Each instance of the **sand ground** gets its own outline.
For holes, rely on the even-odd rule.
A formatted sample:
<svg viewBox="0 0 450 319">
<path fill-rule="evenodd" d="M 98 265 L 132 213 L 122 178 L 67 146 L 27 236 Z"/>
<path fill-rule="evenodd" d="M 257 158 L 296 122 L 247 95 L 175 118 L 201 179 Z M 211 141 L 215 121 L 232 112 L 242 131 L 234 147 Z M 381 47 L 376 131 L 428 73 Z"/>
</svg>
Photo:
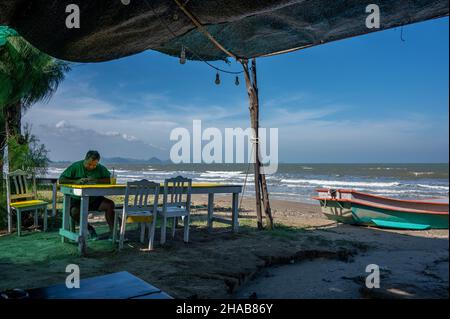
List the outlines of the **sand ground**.
<svg viewBox="0 0 450 319">
<path fill-rule="evenodd" d="M 240 232 L 232 233 L 227 225 L 215 223 L 212 233 L 206 230 L 206 196 L 195 196 L 193 202 L 194 208 L 190 244 L 182 243 L 182 229 L 178 230 L 176 238 L 150 252 L 142 252 L 143 245 L 137 242 L 138 230 L 132 230 L 128 233 L 131 240 L 122 251 L 118 251 L 107 241 L 89 242 L 89 255 L 83 258 L 78 257 L 76 244 L 62 244 L 57 233 L 57 225 L 52 233 L 31 232 L 20 238 L 10 235 L 0 236 L 0 289 L 41 287 L 65 282 L 65 266 L 69 263 L 77 263 L 80 267 L 83 278 L 125 270 L 145 280 L 178 298 L 424 298 L 448 298 L 448 281 L 449 261 L 448 230 L 416 231 L 396 231 L 336 224 L 322 217 L 319 206 L 278 200 L 271 200 L 276 226 L 275 231 L 257 231 L 253 199 L 243 198 L 240 216 Z M 381 279 L 379 289 L 365 289 L 366 267 L 369 263 L 379 265 Z M 216 213 L 225 217 L 230 215 L 231 197 L 223 196 L 215 199 Z M 91 222 L 101 231 L 106 229 L 103 218 L 99 216 L 92 216 Z"/>
<path fill-rule="evenodd" d="M 234 295 L 237 298 L 339 298 L 357 298 L 366 297 L 389 298 L 448 298 L 449 286 L 449 234 L 448 230 L 410 231 L 390 230 L 337 224 L 323 218 L 319 206 L 283 201 L 271 200 L 276 222 L 286 223 L 315 228 L 315 233 L 332 242 L 351 242 L 362 247 L 347 260 L 324 258 L 297 261 L 293 260 L 290 264 L 263 269 L 253 280 L 242 286 Z M 368 289 L 365 284 L 367 275 L 366 267 L 372 264 L 378 265 L 380 270 L 380 288 Z M 252 211 L 254 206 L 251 199 L 245 199 L 243 207 Z"/>
</svg>

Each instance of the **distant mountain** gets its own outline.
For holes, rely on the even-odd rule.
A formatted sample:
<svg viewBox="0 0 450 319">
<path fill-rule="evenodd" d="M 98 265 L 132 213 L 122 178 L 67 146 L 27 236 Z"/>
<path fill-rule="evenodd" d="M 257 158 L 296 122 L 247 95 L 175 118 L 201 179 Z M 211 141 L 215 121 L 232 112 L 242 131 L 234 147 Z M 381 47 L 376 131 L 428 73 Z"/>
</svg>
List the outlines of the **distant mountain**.
<svg viewBox="0 0 450 319">
<path fill-rule="evenodd" d="M 111 158 L 103 158 L 101 161 L 106 164 L 163 164 L 172 163 L 168 160 L 164 161 L 156 157 L 153 157 L 147 160 L 143 159 L 121 158 L 123 157 L 115 157 Z"/>
<path fill-rule="evenodd" d="M 156 157 L 153 157 L 149 159 L 148 162 L 148 163 L 153 164 L 163 164 L 171 161 L 163 161 Z"/>
<path fill-rule="evenodd" d="M 50 164 L 70 164 L 73 162 L 69 161 L 64 161 L 66 160 L 62 161 L 54 161 L 50 160 L 49 163 Z"/>
<path fill-rule="evenodd" d="M 153 157 L 147 160 L 145 159 L 136 159 L 130 158 L 116 157 L 112 157 L 110 158 L 101 158 L 101 163 L 108 164 L 169 164 L 173 163 L 169 160 L 162 160 L 156 157 Z M 64 161 L 50 161 L 50 163 L 55 164 L 70 164 L 74 162 L 75 161 L 68 161 L 62 160 Z"/>
</svg>

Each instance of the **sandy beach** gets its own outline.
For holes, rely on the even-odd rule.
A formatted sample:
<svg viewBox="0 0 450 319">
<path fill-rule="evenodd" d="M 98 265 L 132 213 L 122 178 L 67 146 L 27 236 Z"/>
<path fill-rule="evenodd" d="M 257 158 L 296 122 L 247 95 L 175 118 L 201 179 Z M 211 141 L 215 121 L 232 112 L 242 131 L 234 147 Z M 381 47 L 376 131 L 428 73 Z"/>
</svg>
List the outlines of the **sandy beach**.
<svg viewBox="0 0 450 319">
<path fill-rule="evenodd" d="M 363 247 L 347 260 L 339 260 L 323 258 L 295 261 L 291 261 L 289 265 L 278 266 L 265 269 L 236 293 L 234 297 L 241 298 L 257 297 L 262 298 L 359 298 L 364 297 L 393 298 L 448 298 L 448 273 L 449 267 L 448 230 L 411 231 L 387 230 L 338 224 L 329 221 L 322 216 L 319 205 L 313 205 L 286 201 L 272 200 L 272 208 L 277 223 L 316 228 L 315 233 L 330 241 L 347 241 Z M 377 264 L 380 268 L 381 281 L 380 289 L 369 289 L 365 287 L 366 267 L 370 264 Z M 252 199 L 244 198 L 242 206 L 246 210 L 254 210 Z M 226 205 L 226 200 L 220 199 L 221 205 Z"/>
<path fill-rule="evenodd" d="M 56 229 L 50 233 L 31 232 L 19 239 L 14 236 L 1 236 L 0 271 L 3 275 L 0 281 L 0 289 L 41 287 L 64 282 L 66 265 L 71 262 L 80 265 L 82 276 L 88 277 L 125 270 L 160 288 L 176 298 L 423 298 L 448 298 L 448 273 L 449 267 L 448 230 L 416 231 L 397 231 L 337 224 L 324 218 L 318 205 L 276 200 L 271 201 L 276 227 L 274 231 L 256 231 L 256 220 L 253 199 L 246 197 L 242 201 L 239 233 L 232 233 L 228 226 L 215 222 L 213 232 L 208 232 L 206 225 L 206 196 L 194 196 L 190 244 L 182 243 L 182 229 L 178 231 L 175 240 L 171 240 L 163 247 L 158 244 L 153 252 L 143 252 L 137 239 L 139 235 L 137 230 L 127 232 L 131 239 L 122 252 L 115 251 L 108 240 L 89 242 L 90 249 L 88 257 L 78 258 L 76 244 L 61 244 Z M 379 265 L 381 281 L 379 290 L 365 288 L 366 268 L 370 264 Z M 215 208 L 217 215 L 230 216 L 231 197 L 216 197 Z M 95 214 L 90 220 L 100 232 L 106 229 L 103 217 Z M 156 238 L 160 235 L 157 229 Z"/>
<path fill-rule="evenodd" d="M 449 265 L 448 230 L 412 231 L 386 230 L 337 224 L 323 218 L 318 205 L 312 205 L 282 201 L 272 201 L 273 207 L 277 221 L 303 226 L 317 227 L 315 233 L 332 242 L 347 241 L 361 246 L 349 260 L 339 260 L 320 258 L 303 261 L 294 261 L 289 265 L 274 267 L 263 270 L 256 278 L 245 285 L 235 294 L 237 298 L 253 297 L 266 298 L 350 298 L 374 297 L 379 298 L 448 298 L 448 269 Z M 370 264 L 379 265 L 381 278 L 380 289 L 369 289 L 365 287 L 366 267 Z M 251 200 L 244 200 L 246 207 L 252 207 Z"/>
</svg>

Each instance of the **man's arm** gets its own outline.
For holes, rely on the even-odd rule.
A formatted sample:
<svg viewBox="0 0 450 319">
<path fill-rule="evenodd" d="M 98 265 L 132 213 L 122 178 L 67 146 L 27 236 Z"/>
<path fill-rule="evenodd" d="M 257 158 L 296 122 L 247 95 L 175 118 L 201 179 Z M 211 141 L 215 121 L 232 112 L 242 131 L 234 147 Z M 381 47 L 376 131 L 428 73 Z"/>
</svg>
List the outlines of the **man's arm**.
<svg viewBox="0 0 450 319">
<path fill-rule="evenodd" d="M 87 178 L 77 178 L 76 175 L 76 171 L 74 167 L 74 163 L 64 170 L 64 172 L 60 175 L 59 180 L 59 184 L 85 184 L 89 181 L 88 180 Z"/>
<path fill-rule="evenodd" d="M 100 169 L 100 174 L 101 178 L 93 178 L 91 177 L 87 178 L 87 179 L 86 183 L 99 184 L 110 184 L 111 182 L 111 174 L 108 169 L 100 164 L 99 165 L 98 169 Z"/>
<path fill-rule="evenodd" d="M 101 184 L 110 184 L 111 182 L 111 174 L 108 169 L 104 166 L 100 164 L 99 164 L 100 166 L 102 178 L 98 179 L 95 179 L 94 182 Z"/>
<path fill-rule="evenodd" d="M 89 182 L 94 182 L 100 184 L 110 184 L 110 178 L 102 178 L 100 179 L 89 179 Z"/>
<path fill-rule="evenodd" d="M 64 177 L 60 177 L 59 182 L 59 184 L 85 184 L 90 181 L 89 180 L 88 178 L 74 179 L 72 179 Z"/>
</svg>

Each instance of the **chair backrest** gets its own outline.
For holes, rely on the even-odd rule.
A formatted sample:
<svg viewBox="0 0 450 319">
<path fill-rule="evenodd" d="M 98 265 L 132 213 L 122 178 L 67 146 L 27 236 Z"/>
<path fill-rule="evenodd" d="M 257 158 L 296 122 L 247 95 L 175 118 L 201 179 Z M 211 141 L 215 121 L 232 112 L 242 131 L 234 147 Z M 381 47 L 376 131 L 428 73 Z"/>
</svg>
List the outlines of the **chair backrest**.
<svg viewBox="0 0 450 319">
<path fill-rule="evenodd" d="M 191 198 L 192 180 L 181 176 L 176 177 L 165 180 L 164 189 L 164 196 L 163 200 L 164 207 L 184 207 L 188 210 L 190 210 Z"/>
<path fill-rule="evenodd" d="M 21 170 L 17 170 L 13 172 L 8 174 L 7 175 L 7 184 L 6 182 L 7 190 L 8 204 L 15 201 L 24 200 L 36 199 L 37 195 L 37 192 L 35 178 L 36 177 L 32 176 L 31 181 L 31 186 L 30 181 L 29 174 Z"/>
<path fill-rule="evenodd" d="M 160 189 L 160 184 L 156 183 L 144 179 L 140 181 L 127 182 L 126 190 L 125 193 L 124 208 L 128 210 L 128 211 L 145 209 L 144 210 L 157 211 L 158 200 Z M 129 198 L 134 195 L 134 199 Z M 153 202 L 151 202 L 152 197 L 153 195 Z"/>
</svg>

